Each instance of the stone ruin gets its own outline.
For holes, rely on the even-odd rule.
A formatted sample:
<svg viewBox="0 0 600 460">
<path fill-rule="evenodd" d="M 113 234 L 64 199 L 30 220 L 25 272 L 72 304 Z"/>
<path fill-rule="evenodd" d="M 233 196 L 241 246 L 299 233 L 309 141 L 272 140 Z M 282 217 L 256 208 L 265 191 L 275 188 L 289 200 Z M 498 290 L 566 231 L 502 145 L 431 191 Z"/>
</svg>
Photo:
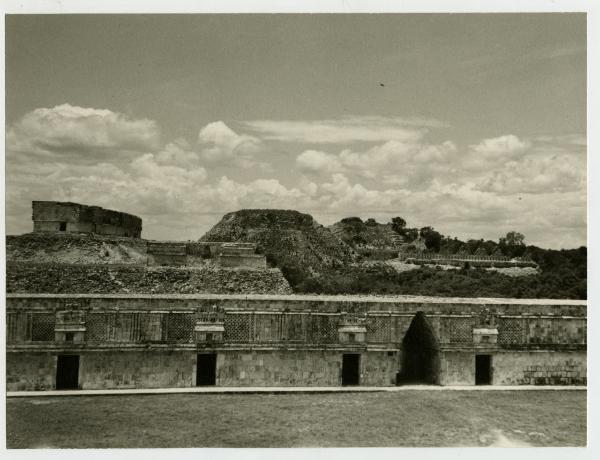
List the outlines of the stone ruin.
<svg viewBox="0 0 600 460">
<path fill-rule="evenodd" d="M 140 238 L 142 229 L 142 219 L 134 215 L 107 209 L 97 206 L 90 206 L 69 202 L 45 201 L 32 201 L 32 209 L 33 231 L 38 232 L 92 233 L 94 234 Z"/>
<path fill-rule="evenodd" d="M 44 201 L 32 201 L 33 232 L 69 233 L 86 233 L 110 236 L 121 236 L 137 238 L 141 238 L 142 224 L 142 219 L 134 215 L 106 209 L 96 206 L 91 206 L 70 202 Z M 256 254 L 256 243 L 215 242 L 200 242 L 196 243 L 171 241 L 148 241 L 146 245 L 147 265 L 156 266 L 188 266 L 189 257 L 198 257 L 206 259 L 214 259 L 220 267 L 233 268 L 267 268 L 266 257 L 260 254 Z"/>
<path fill-rule="evenodd" d="M 256 254 L 257 246 L 255 243 L 250 243 L 240 242 L 236 243 L 230 242 L 200 242 L 196 243 L 186 242 L 168 242 L 149 241 L 147 244 L 147 265 L 180 266 L 188 265 L 188 257 L 195 258 L 211 259 L 215 261 L 218 266 L 226 268 L 267 268 L 265 255 L 261 254 Z"/>
</svg>

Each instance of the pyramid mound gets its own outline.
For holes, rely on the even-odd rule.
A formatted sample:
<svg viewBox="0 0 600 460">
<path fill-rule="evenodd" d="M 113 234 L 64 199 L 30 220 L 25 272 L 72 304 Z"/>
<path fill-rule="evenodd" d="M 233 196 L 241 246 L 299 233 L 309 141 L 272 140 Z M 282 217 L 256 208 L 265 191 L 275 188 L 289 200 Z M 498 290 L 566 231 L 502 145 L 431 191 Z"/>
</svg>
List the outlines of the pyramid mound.
<svg viewBox="0 0 600 460">
<path fill-rule="evenodd" d="M 269 263 L 280 268 L 292 284 L 308 275 L 317 275 L 355 261 L 355 255 L 350 247 L 313 219 L 311 215 L 291 210 L 257 209 L 246 209 L 227 214 L 210 230 L 199 241 L 252 242 L 258 244 L 258 251 L 265 254 Z"/>
</svg>

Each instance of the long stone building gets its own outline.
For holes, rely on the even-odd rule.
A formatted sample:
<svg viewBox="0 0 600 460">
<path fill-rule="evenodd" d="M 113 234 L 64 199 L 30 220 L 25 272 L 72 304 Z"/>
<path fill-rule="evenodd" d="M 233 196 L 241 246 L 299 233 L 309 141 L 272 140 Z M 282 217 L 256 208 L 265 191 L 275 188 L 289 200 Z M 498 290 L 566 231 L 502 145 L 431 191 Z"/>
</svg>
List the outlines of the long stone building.
<svg viewBox="0 0 600 460">
<path fill-rule="evenodd" d="M 189 387 L 200 385 L 237 386 L 326 386 L 349 385 L 382 386 L 415 383 L 450 385 L 511 385 L 586 384 L 586 301 L 560 300 L 487 299 L 407 297 L 228 295 L 7 294 L 7 390 Z"/>
<path fill-rule="evenodd" d="M 140 238 L 142 229 L 142 219 L 130 214 L 106 209 L 96 206 L 90 206 L 69 202 L 45 201 L 32 201 L 32 208 L 33 232 L 66 232 L 89 233 Z"/>
</svg>

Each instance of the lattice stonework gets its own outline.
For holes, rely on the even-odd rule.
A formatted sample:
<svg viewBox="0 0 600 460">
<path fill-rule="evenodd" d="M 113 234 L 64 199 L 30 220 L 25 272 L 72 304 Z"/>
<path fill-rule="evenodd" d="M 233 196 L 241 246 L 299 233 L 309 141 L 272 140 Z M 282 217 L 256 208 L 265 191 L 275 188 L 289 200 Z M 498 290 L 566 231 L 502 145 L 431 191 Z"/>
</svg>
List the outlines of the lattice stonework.
<svg viewBox="0 0 600 460">
<path fill-rule="evenodd" d="M 191 343 L 194 339 L 194 335 L 195 315 L 192 313 L 171 313 L 167 315 L 168 320 L 167 337 L 167 341 L 179 343 Z"/>
<path fill-rule="evenodd" d="M 312 315 L 312 325 L 310 337 L 310 341 L 314 343 L 334 343 L 338 342 L 338 327 L 339 315 Z"/>
<path fill-rule="evenodd" d="M 103 313 L 89 312 L 86 316 L 86 334 L 85 332 L 86 341 L 93 342 L 98 342 L 113 341 L 114 330 L 116 321 L 116 313 Z"/>
<path fill-rule="evenodd" d="M 446 337 L 450 343 L 471 343 L 473 340 L 473 327 L 475 322 L 473 318 L 469 317 L 463 318 L 444 318 L 443 320 L 446 324 Z"/>
<path fill-rule="evenodd" d="M 30 318 L 31 320 L 31 341 L 44 341 L 46 342 L 55 340 L 55 324 L 56 318 L 54 313 L 32 313 Z"/>
<path fill-rule="evenodd" d="M 525 332 L 524 323 L 522 318 L 500 318 L 498 325 L 498 343 L 507 345 L 514 344 L 521 344 L 525 343 Z"/>
<path fill-rule="evenodd" d="M 224 320 L 225 338 L 224 336 L 225 341 L 236 342 L 250 342 L 251 324 L 251 314 L 227 313 Z"/>
<path fill-rule="evenodd" d="M 392 327 L 390 316 L 368 316 L 366 321 L 367 335 L 367 339 L 369 342 L 382 343 L 386 343 L 391 341 Z"/>
</svg>

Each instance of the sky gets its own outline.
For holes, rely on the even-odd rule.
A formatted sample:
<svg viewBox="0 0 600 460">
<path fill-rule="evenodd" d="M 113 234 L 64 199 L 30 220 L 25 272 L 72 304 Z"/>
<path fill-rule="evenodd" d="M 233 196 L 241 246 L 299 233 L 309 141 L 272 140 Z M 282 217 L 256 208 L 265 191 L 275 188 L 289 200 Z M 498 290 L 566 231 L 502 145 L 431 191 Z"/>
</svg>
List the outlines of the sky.
<svg viewBox="0 0 600 460">
<path fill-rule="evenodd" d="M 510 231 L 522 232 L 527 243 L 549 248 L 570 248 L 586 245 L 586 15 L 549 12 L 545 14 L 191 15 L 6 15 L 6 234 L 31 232 L 31 200 L 73 201 L 132 213 L 143 218 L 143 237 L 152 239 L 197 240 L 228 212 L 246 208 L 284 208 L 308 213 L 327 226 L 346 216 L 372 217 L 382 223 L 401 215 L 411 227 L 431 226 L 447 236 L 496 240 Z"/>
</svg>

